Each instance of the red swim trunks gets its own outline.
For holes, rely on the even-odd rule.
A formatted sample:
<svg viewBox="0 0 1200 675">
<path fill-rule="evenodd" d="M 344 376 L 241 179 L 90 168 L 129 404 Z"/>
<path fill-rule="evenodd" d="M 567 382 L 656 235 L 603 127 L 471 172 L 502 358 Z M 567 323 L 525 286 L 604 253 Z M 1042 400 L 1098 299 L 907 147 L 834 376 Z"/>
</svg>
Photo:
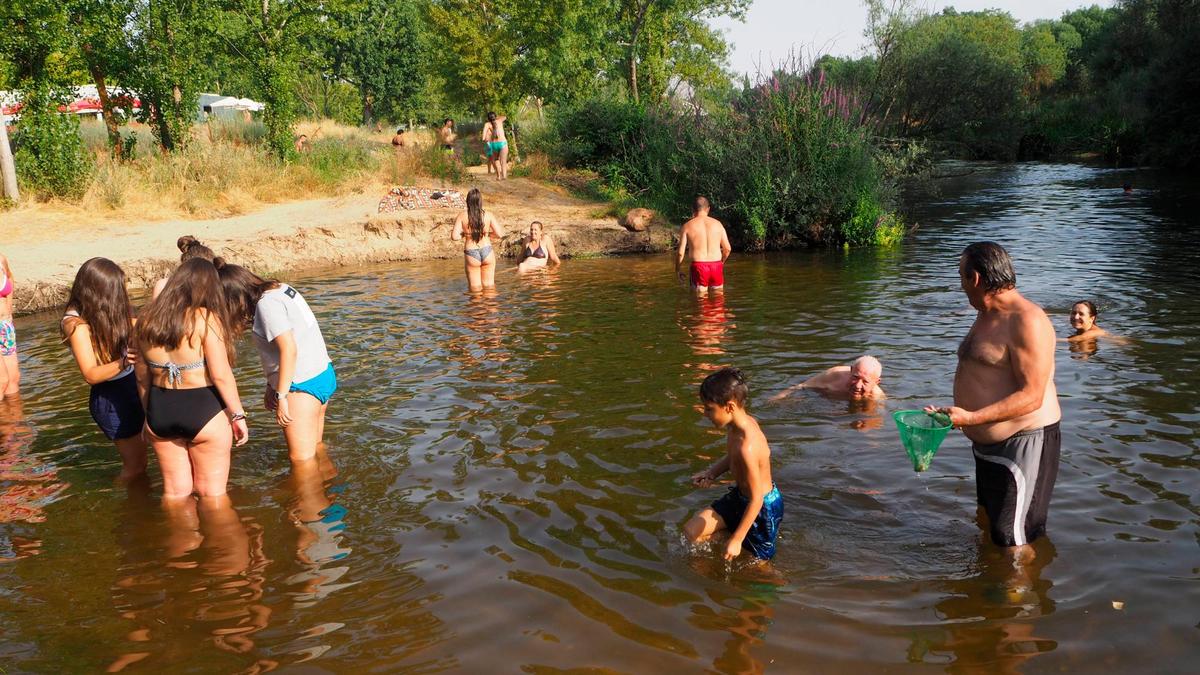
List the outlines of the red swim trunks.
<svg viewBox="0 0 1200 675">
<path fill-rule="evenodd" d="M 690 280 L 693 287 L 719 287 L 724 285 L 723 266 L 723 261 L 714 261 L 710 262 L 691 262 L 691 269 Z"/>
</svg>

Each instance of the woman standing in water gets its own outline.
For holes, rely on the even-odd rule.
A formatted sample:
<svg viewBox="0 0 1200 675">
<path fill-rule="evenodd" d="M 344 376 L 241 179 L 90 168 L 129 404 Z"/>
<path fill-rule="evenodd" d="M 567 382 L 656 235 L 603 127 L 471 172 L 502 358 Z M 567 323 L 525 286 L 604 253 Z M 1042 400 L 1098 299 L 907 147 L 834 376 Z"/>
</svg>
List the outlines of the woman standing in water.
<svg viewBox="0 0 1200 675">
<path fill-rule="evenodd" d="M 203 498 L 225 495 L 233 442 L 242 445 L 248 440 L 246 417 L 231 368 L 233 350 L 225 314 L 225 302 L 217 272 L 212 263 L 199 259 L 186 260 L 169 278 L 160 295 L 145 308 L 136 329 L 140 358 L 135 365 L 146 414 L 148 431 L 164 477 L 164 500 L 181 500 L 196 492 Z"/>
<path fill-rule="evenodd" d="M 72 285 L 61 327 L 64 342 L 68 344 L 84 379 L 90 386 L 89 411 L 103 434 L 114 443 L 122 459 L 121 481 L 129 481 L 145 473 L 147 461 L 147 445 L 141 434 L 145 419 L 134 370 L 136 350 L 133 340 L 133 312 L 127 296 L 125 275 L 121 268 L 110 260 L 98 257 L 86 261 L 79 269 Z"/>
<path fill-rule="evenodd" d="M 0 253 L 0 400 L 19 396 L 20 377 L 16 341 L 16 333 L 13 321 L 13 310 L 12 295 L 14 282 L 9 260 Z"/>
<path fill-rule="evenodd" d="M 522 273 L 546 268 L 548 264 L 558 265 L 560 263 L 553 240 L 544 230 L 543 224 L 539 221 L 532 221 L 529 232 L 522 250 L 522 259 L 518 266 L 518 271 Z"/>
<path fill-rule="evenodd" d="M 468 194 L 466 200 L 466 210 L 457 217 L 452 230 L 452 241 L 464 241 L 464 261 L 466 277 L 471 292 L 495 287 L 496 256 L 491 241 L 503 237 L 503 229 L 493 214 L 483 209 L 481 195 L 478 189 L 473 188 Z"/>
<path fill-rule="evenodd" d="M 267 379 L 265 402 L 267 409 L 275 411 L 278 424 L 283 429 L 292 462 L 313 459 L 322 443 L 327 404 L 337 387 L 336 374 L 315 316 L 302 296 L 291 286 L 272 280 L 265 280 L 243 267 L 225 263 L 218 257 L 217 266 L 229 310 L 230 324 L 234 338 L 250 327 Z"/>
</svg>

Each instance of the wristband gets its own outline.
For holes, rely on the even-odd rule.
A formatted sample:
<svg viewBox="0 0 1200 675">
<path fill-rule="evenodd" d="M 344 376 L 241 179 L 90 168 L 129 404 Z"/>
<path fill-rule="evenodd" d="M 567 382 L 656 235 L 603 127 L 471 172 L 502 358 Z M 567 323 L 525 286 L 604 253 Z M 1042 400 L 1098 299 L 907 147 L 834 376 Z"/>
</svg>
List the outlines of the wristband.
<svg viewBox="0 0 1200 675">
<path fill-rule="evenodd" d="M 231 415 L 230 418 L 231 422 L 235 422 L 241 420 L 245 420 L 248 418 L 244 412 L 238 412 Z"/>
<path fill-rule="evenodd" d="M 287 398 L 287 392 L 276 390 L 274 394 L 276 401 L 281 401 Z"/>
</svg>

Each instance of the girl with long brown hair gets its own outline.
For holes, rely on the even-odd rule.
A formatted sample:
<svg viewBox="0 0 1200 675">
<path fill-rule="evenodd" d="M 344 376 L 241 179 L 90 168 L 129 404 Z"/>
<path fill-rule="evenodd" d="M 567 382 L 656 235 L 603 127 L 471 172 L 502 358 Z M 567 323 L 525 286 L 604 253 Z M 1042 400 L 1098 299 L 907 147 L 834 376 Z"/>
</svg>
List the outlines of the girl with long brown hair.
<svg viewBox="0 0 1200 675">
<path fill-rule="evenodd" d="M 492 240 L 499 240 L 504 236 L 503 229 L 494 215 L 483 208 L 481 193 L 474 187 L 468 194 L 466 200 L 466 210 L 457 217 L 452 230 L 452 241 L 464 241 L 464 265 L 470 291 L 476 291 L 495 287 L 496 256 L 492 246 Z"/>
<path fill-rule="evenodd" d="M 182 499 L 196 492 L 202 497 L 220 496 L 226 492 L 232 444 L 243 445 L 248 438 L 245 414 L 231 367 L 233 348 L 226 318 L 226 306 L 216 270 L 211 262 L 196 258 L 185 261 L 169 278 L 160 295 L 144 309 L 136 330 L 141 359 L 136 364 L 139 388 L 144 398 L 148 431 L 164 477 L 164 499 Z"/>
<path fill-rule="evenodd" d="M 316 318 L 304 298 L 292 286 L 273 280 L 265 280 L 243 267 L 226 263 L 218 257 L 216 264 L 228 306 L 230 328 L 234 338 L 250 328 L 268 381 L 264 401 L 266 409 L 275 411 L 277 423 L 283 429 L 291 461 L 296 462 L 313 460 L 323 440 L 323 431 L 328 402 L 337 388 L 336 374 Z"/>
<path fill-rule="evenodd" d="M 114 443 L 122 459 L 123 467 L 120 477 L 125 482 L 145 473 L 147 459 L 147 445 L 142 435 L 145 417 L 134 371 L 137 358 L 133 332 L 133 312 L 126 292 L 126 278 L 122 269 L 110 260 L 98 257 L 86 261 L 79 269 L 72 285 L 61 327 L 64 342 L 68 344 L 82 375 L 91 388 L 89 399 L 89 411 L 103 434 Z"/>
</svg>

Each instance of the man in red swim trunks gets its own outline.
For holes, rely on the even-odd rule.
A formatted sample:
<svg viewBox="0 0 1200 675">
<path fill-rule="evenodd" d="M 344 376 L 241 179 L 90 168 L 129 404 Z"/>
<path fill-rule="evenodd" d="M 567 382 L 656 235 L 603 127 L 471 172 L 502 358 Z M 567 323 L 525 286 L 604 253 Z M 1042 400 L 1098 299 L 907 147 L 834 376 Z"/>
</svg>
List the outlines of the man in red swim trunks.
<svg viewBox="0 0 1200 675">
<path fill-rule="evenodd" d="M 681 226 L 676 262 L 676 274 L 680 280 L 684 280 L 682 266 L 690 246 L 691 252 L 690 283 L 695 292 L 702 297 L 710 291 L 721 292 L 724 284 L 723 265 L 732 250 L 725 229 L 721 222 L 709 216 L 710 204 L 705 196 L 697 196 L 694 202 L 692 218 Z"/>
</svg>

